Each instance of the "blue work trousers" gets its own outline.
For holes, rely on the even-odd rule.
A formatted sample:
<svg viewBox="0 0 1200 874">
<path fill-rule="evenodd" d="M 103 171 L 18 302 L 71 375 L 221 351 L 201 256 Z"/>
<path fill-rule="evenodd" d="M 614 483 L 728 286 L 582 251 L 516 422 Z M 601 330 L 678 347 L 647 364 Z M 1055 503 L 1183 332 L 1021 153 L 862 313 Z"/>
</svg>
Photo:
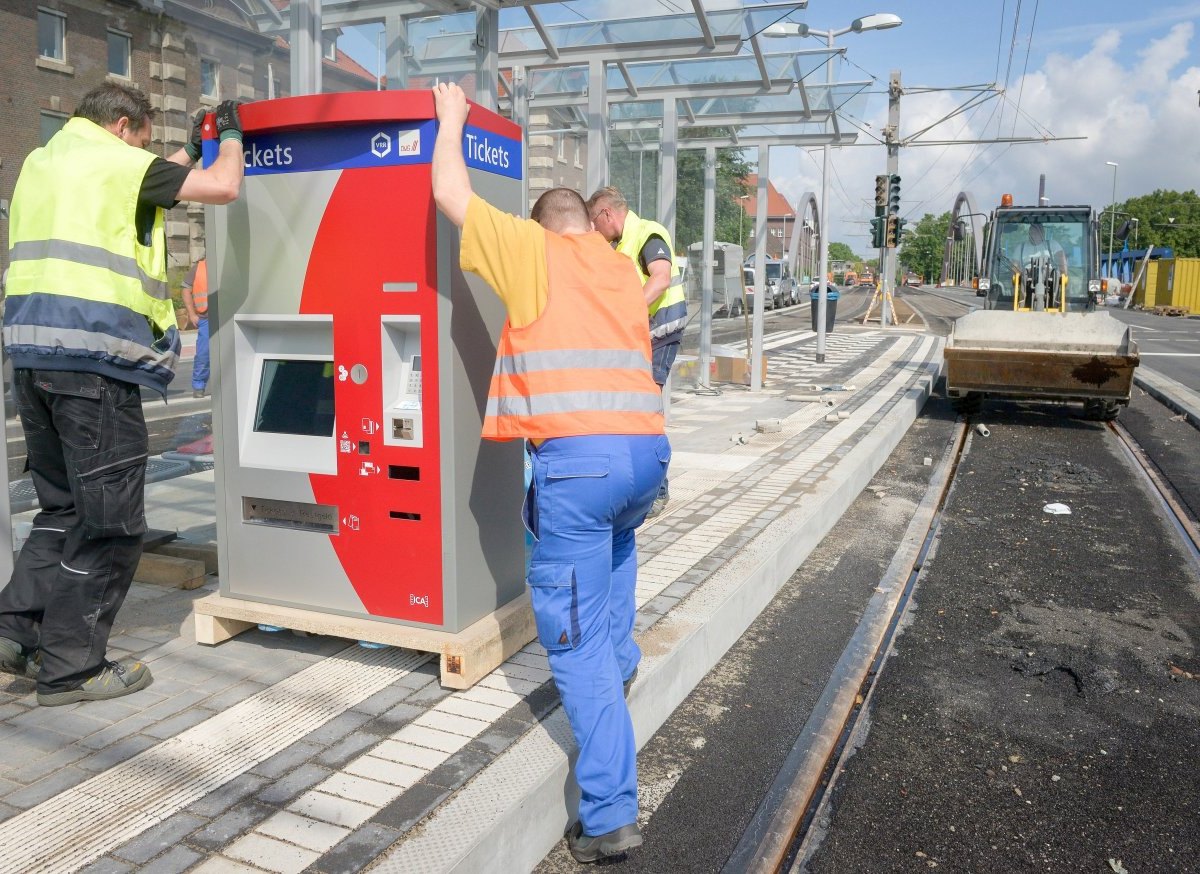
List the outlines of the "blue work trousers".
<svg viewBox="0 0 1200 874">
<path fill-rule="evenodd" d="M 600 835 L 637 821 L 636 749 L 632 725 L 621 686 L 637 667 L 641 653 L 633 639 L 637 561 L 635 533 L 651 506 L 670 459 L 670 447 L 665 435 L 599 435 L 548 439 L 532 450 L 533 479 L 526 503 L 526 521 L 535 538 L 527 579 L 540 642 L 548 652 L 550 666 L 579 750 L 575 771 L 581 794 L 579 813 L 585 835 Z"/>
<path fill-rule="evenodd" d="M 209 322 L 207 315 L 202 313 L 198 319 L 195 353 L 192 374 L 192 390 L 206 390 L 210 375 Z"/>
</svg>

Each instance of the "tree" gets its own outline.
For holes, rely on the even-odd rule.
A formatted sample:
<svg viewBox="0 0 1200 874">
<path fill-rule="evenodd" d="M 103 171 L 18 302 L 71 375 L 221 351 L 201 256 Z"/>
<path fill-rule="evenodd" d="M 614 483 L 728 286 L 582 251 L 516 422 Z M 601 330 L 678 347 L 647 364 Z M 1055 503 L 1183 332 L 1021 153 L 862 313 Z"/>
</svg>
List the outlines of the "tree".
<svg viewBox="0 0 1200 874">
<path fill-rule="evenodd" d="M 1158 189 L 1149 194 L 1131 199 L 1117 205 L 1115 226 L 1119 229 L 1126 217 L 1138 218 L 1136 247 L 1144 248 L 1148 245 L 1171 247 L 1176 257 L 1200 257 L 1200 198 L 1194 190 L 1180 192 Z M 1108 247 L 1111 215 L 1107 208 L 1100 214 L 1100 248 L 1102 252 L 1108 251 Z M 1126 241 L 1130 249 L 1136 248 L 1132 233 Z M 1122 241 L 1116 240 L 1113 248 L 1122 249 Z"/>
<path fill-rule="evenodd" d="M 745 220 L 745 214 L 738 198 L 750 192 L 743 180 L 753 171 L 740 149 L 717 149 L 714 240 L 724 242 L 736 242 L 748 250 L 748 242 L 754 224 Z M 675 246 L 678 251 L 684 251 L 693 243 L 703 240 L 704 179 L 704 150 L 680 149 L 677 163 L 676 232 Z"/>
<path fill-rule="evenodd" d="M 946 235 L 951 217 L 948 211 L 938 216 L 927 213 L 914 225 L 907 227 L 901 242 L 898 259 L 903 268 L 925 277 L 926 281 L 931 281 L 932 277 L 940 275 L 944 255 Z"/>
<path fill-rule="evenodd" d="M 852 250 L 849 245 L 843 242 L 834 241 L 829 244 L 828 253 L 829 261 L 859 262 L 861 259 Z"/>
</svg>

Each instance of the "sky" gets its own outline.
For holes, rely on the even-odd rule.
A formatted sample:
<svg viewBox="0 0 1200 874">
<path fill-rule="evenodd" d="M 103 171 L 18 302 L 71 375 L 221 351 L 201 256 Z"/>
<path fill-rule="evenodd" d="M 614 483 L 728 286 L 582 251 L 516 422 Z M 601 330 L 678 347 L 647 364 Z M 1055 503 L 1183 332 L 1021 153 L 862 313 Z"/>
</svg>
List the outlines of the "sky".
<svg viewBox="0 0 1200 874">
<path fill-rule="evenodd" d="M 901 28 L 839 36 L 835 44 L 848 53 L 837 71 L 838 79 L 876 79 L 861 119 L 860 145 L 831 150 L 830 239 L 848 242 L 859 254 L 866 251 L 876 174 L 886 172 L 886 148 L 867 134 L 879 134 L 887 120 L 886 86 L 890 70 L 899 70 L 907 93 L 901 99 L 901 137 L 909 137 L 957 109 L 972 94 L 953 90 L 923 91 L 994 83 L 1005 92 L 931 129 L 922 139 L 953 140 L 1024 136 L 1078 138 L 1030 144 L 906 146 L 899 151 L 903 214 L 913 219 L 950 210 L 959 191 L 970 191 L 980 211 L 989 211 L 1007 191 L 1019 202 L 1036 202 L 1039 174 L 1045 174 L 1047 195 L 1052 203 L 1092 204 L 1098 211 L 1112 200 L 1115 180 L 1117 202 L 1158 189 L 1200 190 L 1200 0 L 958 0 L 810 0 L 808 8 L 787 17 L 820 30 L 845 28 L 855 16 L 891 11 L 904 19 Z M 537 7 L 546 22 L 585 20 L 691 10 L 691 0 L 578 0 Z M 771 151 L 771 181 L 794 203 L 808 190 L 820 195 L 821 149 L 776 148 Z M 769 51 L 819 46 L 822 39 L 770 40 Z M 521 10 L 504 10 L 500 25 L 528 24 Z M 707 10 L 743 5 L 737 0 L 703 0 Z M 747 7 L 761 5 L 760 0 L 744 0 Z"/>
</svg>

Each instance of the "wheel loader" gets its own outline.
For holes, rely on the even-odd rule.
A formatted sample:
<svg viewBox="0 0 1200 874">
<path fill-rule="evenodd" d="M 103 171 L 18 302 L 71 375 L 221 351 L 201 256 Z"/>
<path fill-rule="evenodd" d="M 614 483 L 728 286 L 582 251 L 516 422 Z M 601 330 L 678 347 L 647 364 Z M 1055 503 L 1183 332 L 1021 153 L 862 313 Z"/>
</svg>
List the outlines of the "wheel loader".
<svg viewBox="0 0 1200 874">
<path fill-rule="evenodd" d="M 960 413 L 977 413 L 985 396 L 1083 403 L 1087 418 L 1111 421 L 1129 401 L 1139 355 L 1129 327 L 1096 306 L 1108 281 L 1099 277 L 1099 223 L 1090 206 L 1014 206 L 1008 194 L 991 214 L 979 279 L 979 290 L 986 293 L 986 305 L 959 318 L 953 326 L 944 349 L 946 389 Z"/>
</svg>

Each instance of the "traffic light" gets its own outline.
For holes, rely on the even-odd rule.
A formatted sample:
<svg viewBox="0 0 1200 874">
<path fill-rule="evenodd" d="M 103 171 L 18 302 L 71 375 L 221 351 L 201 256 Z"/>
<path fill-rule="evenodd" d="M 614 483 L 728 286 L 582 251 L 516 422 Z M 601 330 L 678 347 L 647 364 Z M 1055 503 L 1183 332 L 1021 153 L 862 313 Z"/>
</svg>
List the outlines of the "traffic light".
<svg viewBox="0 0 1200 874">
<path fill-rule="evenodd" d="M 896 248 L 898 240 L 898 230 L 899 218 L 895 215 L 890 215 L 886 217 L 885 244 L 885 248 Z"/>
<path fill-rule="evenodd" d="M 887 194 L 890 176 L 880 174 L 875 177 L 875 215 L 880 216 L 885 215 L 887 203 Z"/>
<path fill-rule="evenodd" d="M 878 249 L 884 247 L 885 228 L 886 220 L 885 216 L 877 216 L 871 220 L 871 239 L 872 247 Z"/>
<path fill-rule="evenodd" d="M 898 175 L 891 175 L 888 179 L 887 202 L 887 210 L 888 214 L 894 215 L 899 212 L 900 202 L 900 189 L 901 177 Z"/>
<path fill-rule="evenodd" d="M 907 220 L 896 215 L 895 220 L 896 225 L 895 232 L 895 236 L 896 246 L 902 243 L 905 233 L 905 225 L 907 224 Z"/>
</svg>

